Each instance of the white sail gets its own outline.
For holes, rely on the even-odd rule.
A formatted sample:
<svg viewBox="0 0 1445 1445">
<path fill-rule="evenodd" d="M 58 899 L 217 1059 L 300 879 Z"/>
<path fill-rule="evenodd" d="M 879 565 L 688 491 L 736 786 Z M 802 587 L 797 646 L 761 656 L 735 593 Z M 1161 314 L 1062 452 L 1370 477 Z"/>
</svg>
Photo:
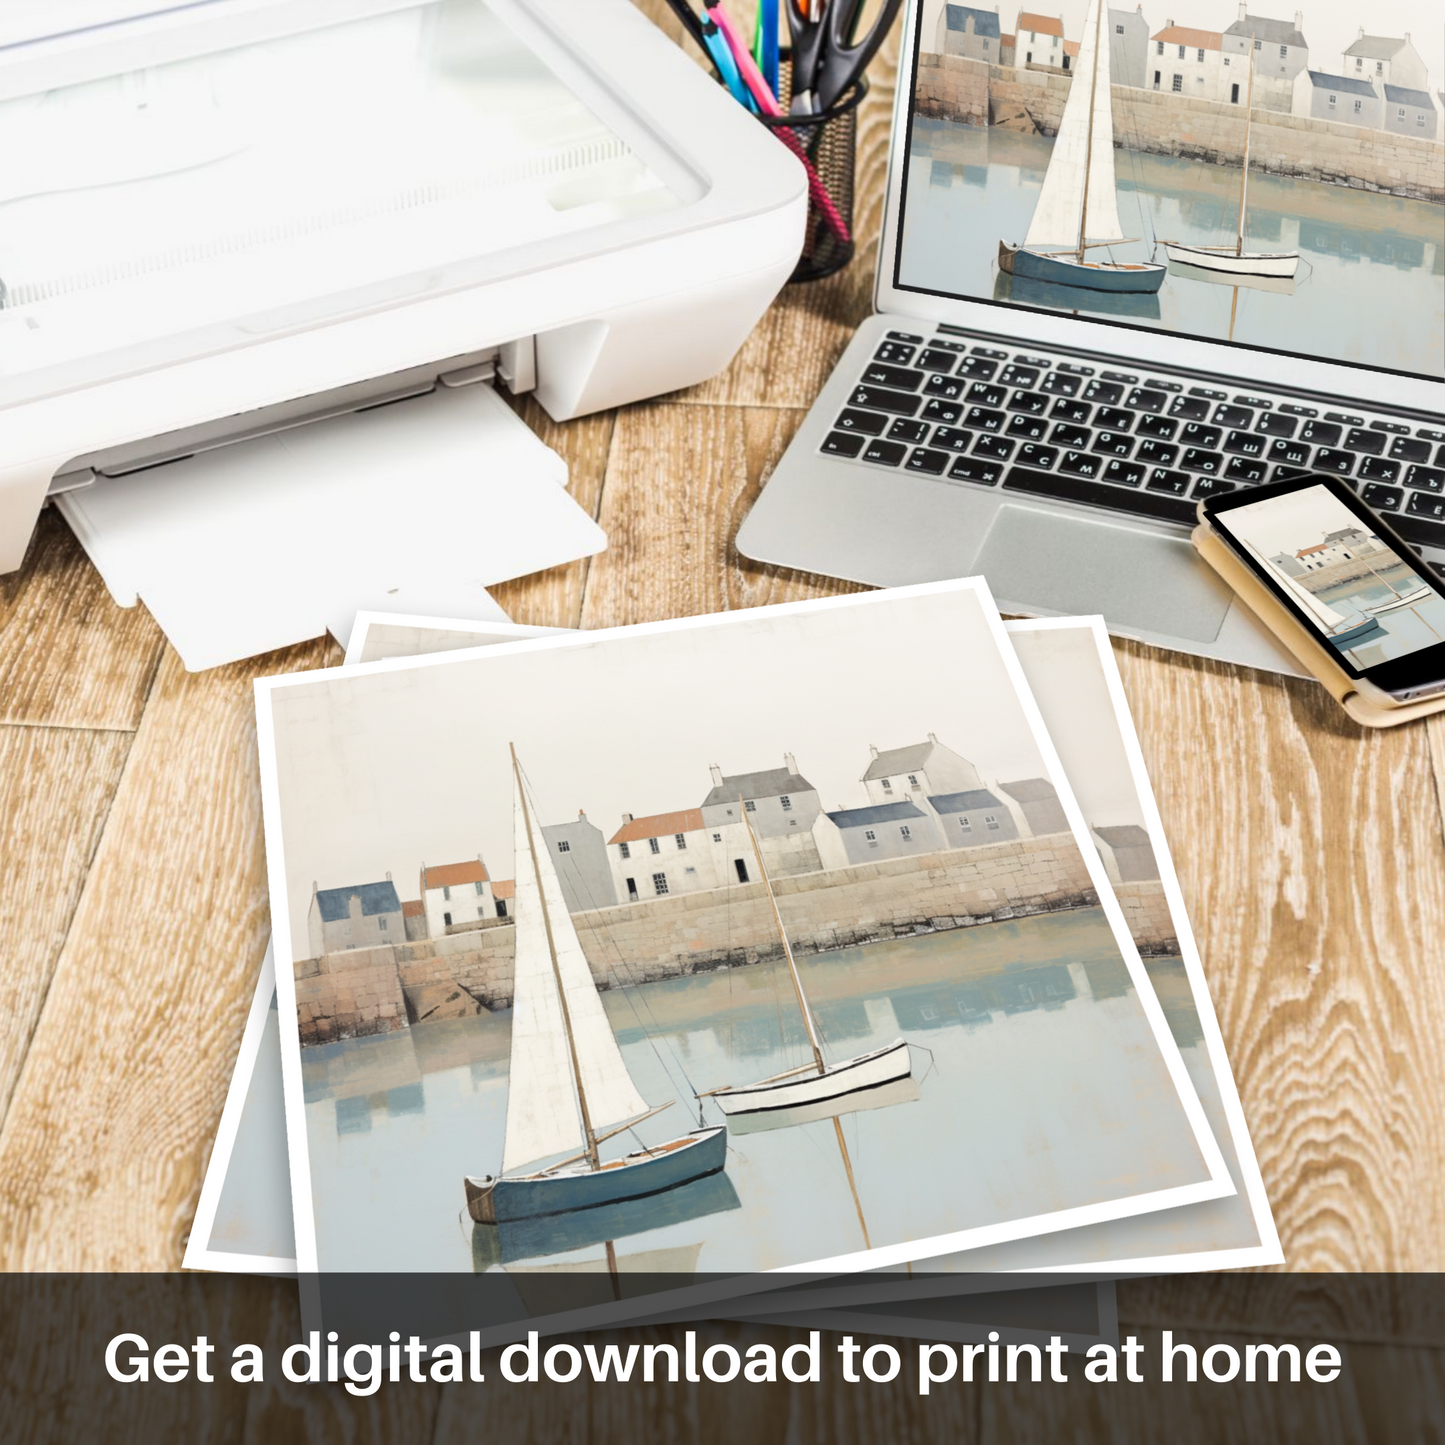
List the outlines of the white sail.
<svg viewBox="0 0 1445 1445">
<path fill-rule="evenodd" d="M 540 827 L 532 819 L 530 840 L 528 808 L 519 783 L 515 785 L 515 977 L 508 1102 L 503 1159 L 504 1173 L 565 1150 L 581 1149 L 584 1139 L 567 1031 L 556 979 L 561 975 L 581 1081 L 594 1131 L 649 1110 L 629 1076 L 573 927 L 545 845 L 534 857 L 531 842 L 542 843 Z M 548 917 L 544 923 L 542 900 L 545 893 Z M 547 921 L 551 925 L 552 945 L 548 944 Z"/>
<path fill-rule="evenodd" d="M 1286 591 L 1295 597 L 1304 609 L 1315 618 L 1324 630 L 1329 631 L 1344 625 L 1346 618 L 1325 603 L 1293 577 L 1286 573 L 1283 569 L 1272 564 L 1266 564 L 1270 574 L 1277 578 Z M 1246 546 L 1261 563 L 1265 561 L 1258 549 L 1246 541 Z"/>
<path fill-rule="evenodd" d="M 1109 52 L 1108 42 L 1098 46 L 1099 6 L 1104 0 L 1093 0 L 1088 10 L 1072 81 L 1040 195 L 1024 243 L 1028 248 L 1078 246 L 1082 217 L 1087 241 L 1123 241 L 1116 200 Z"/>
</svg>

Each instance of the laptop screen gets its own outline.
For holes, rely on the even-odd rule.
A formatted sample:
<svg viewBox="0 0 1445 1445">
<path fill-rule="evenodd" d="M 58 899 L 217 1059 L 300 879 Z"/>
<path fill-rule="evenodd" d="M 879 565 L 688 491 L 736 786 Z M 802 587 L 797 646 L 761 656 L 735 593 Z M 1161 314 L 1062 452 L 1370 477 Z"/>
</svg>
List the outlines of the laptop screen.
<svg viewBox="0 0 1445 1445">
<path fill-rule="evenodd" d="M 1445 377 L 1445 50 L 1436 0 L 1383 0 L 1364 8 L 1338 0 L 1312 0 L 1306 12 L 1256 11 L 1238 0 L 1171 0 L 1174 13 L 1095 0 L 1056 0 L 1057 12 L 921 0 L 915 51 L 900 73 L 912 88 L 893 284 L 901 290 L 1038 310 L 1430 378 Z"/>
</svg>

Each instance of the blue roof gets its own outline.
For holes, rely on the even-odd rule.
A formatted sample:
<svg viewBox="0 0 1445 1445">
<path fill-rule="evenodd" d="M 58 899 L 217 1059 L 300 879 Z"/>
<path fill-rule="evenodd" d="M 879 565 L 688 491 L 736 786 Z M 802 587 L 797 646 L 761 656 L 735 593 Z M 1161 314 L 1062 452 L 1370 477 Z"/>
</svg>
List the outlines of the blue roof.
<svg viewBox="0 0 1445 1445">
<path fill-rule="evenodd" d="M 1386 100 L 1392 103 L 1403 104 L 1429 111 L 1434 108 L 1427 92 L 1386 84 L 1384 88 Z"/>
<path fill-rule="evenodd" d="M 996 12 L 977 9 L 963 5 L 947 4 L 946 9 L 946 27 L 948 31 L 965 32 L 967 19 L 973 17 L 973 33 L 979 37 L 998 39 L 1001 34 L 999 17 Z"/>
<path fill-rule="evenodd" d="M 829 813 L 828 817 L 840 828 L 850 828 L 892 822 L 897 822 L 926 817 L 924 813 L 911 802 L 903 801 Z"/>
<path fill-rule="evenodd" d="M 1307 72 L 1314 87 L 1339 92 L 1378 98 L 1373 86 L 1366 81 L 1351 77 L 1337 76 L 1315 71 Z"/>
<path fill-rule="evenodd" d="M 345 920 L 350 915 L 350 899 L 354 896 L 360 897 L 362 916 L 401 912 L 401 901 L 391 880 L 347 887 L 318 890 L 315 896 L 323 923 Z"/>
<path fill-rule="evenodd" d="M 929 796 L 929 802 L 938 813 L 965 813 L 987 807 L 1003 808 L 1005 806 L 988 790 L 971 790 L 949 794 Z"/>
</svg>

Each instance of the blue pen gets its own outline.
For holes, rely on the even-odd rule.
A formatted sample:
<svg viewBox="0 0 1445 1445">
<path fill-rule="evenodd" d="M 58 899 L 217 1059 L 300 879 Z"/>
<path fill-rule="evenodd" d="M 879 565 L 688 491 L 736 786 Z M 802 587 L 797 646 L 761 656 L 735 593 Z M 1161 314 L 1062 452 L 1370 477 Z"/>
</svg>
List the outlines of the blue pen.
<svg viewBox="0 0 1445 1445">
<path fill-rule="evenodd" d="M 750 110 L 755 111 L 756 107 L 750 92 L 743 81 L 728 43 L 711 17 L 702 20 L 702 37 L 710 57 L 724 83 L 736 99 Z"/>
<path fill-rule="evenodd" d="M 759 0 L 758 17 L 761 40 L 761 52 L 757 57 L 759 66 L 765 81 L 775 97 L 779 88 L 779 0 Z"/>
</svg>

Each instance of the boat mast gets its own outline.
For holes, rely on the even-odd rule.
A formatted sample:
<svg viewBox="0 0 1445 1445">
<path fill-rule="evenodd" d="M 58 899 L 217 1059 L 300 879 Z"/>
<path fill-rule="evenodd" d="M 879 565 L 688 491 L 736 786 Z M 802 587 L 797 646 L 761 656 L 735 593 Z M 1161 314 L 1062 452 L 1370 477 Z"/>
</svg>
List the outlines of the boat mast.
<svg viewBox="0 0 1445 1445">
<path fill-rule="evenodd" d="M 1254 36 L 1252 32 L 1247 54 L 1249 70 L 1246 99 L 1246 123 L 1243 156 L 1243 165 L 1236 251 L 1236 256 L 1242 256 L 1244 247 L 1246 203 L 1248 176 L 1250 130 L 1252 120 L 1252 97 Z"/>
<path fill-rule="evenodd" d="M 1088 206 L 1088 196 L 1092 158 L 1092 147 L 1095 113 L 1103 0 L 1096 0 L 1096 31 L 1090 94 L 1083 192 L 1080 214 L 1077 259 L 1082 265 L 1085 252 L 1085 230 Z"/>
<path fill-rule="evenodd" d="M 759 842 L 748 818 L 745 800 L 739 795 L 740 810 L 754 853 L 783 946 L 798 1004 L 804 1020 L 818 1073 L 825 1074 L 826 1068 L 814 1022 L 802 986 L 801 981 L 761 853 Z"/>
<path fill-rule="evenodd" d="M 509 744 L 532 864 L 538 883 L 538 892 L 547 943 L 551 960 L 570 1057 L 573 1081 L 578 1103 L 586 1146 L 586 1157 L 590 1168 L 594 1171 L 601 1167 L 597 1139 L 591 1124 L 566 994 L 558 962 L 552 927 L 535 846 L 531 817 L 514 744 Z"/>
</svg>

